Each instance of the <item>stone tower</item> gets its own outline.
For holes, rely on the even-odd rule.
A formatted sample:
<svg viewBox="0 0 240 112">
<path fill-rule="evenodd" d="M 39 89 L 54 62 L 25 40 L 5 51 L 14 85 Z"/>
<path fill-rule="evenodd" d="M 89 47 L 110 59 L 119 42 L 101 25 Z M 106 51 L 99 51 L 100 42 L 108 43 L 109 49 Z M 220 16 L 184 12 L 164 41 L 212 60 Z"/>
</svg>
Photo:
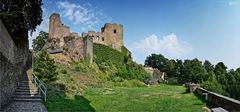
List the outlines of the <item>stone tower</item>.
<svg viewBox="0 0 240 112">
<path fill-rule="evenodd" d="M 113 48 L 117 49 L 117 50 L 121 51 L 121 49 L 123 45 L 123 27 L 122 25 L 114 24 L 113 24 L 108 23 L 103 26 L 105 27 L 102 27 L 102 33 L 104 36 L 103 40 L 104 40 L 107 45 L 112 47 Z"/>
<path fill-rule="evenodd" d="M 87 32 L 89 33 L 84 33 L 83 32 L 82 37 L 89 36 L 93 38 L 93 43 L 96 43 L 105 45 L 113 48 L 117 50 L 121 51 L 121 49 L 123 45 L 123 26 L 118 24 L 112 24 L 108 23 L 104 25 L 105 26 L 101 28 L 101 32 L 89 31 Z"/>
<path fill-rule="evenodd" d="M 53 13 L 50 17 L 49 32 L 49 38 L 51 39 L 55 39 L 59 40 L 59 45 L 61 48 L 64 44 L 64 37 L 65 37 L 70 35 L 70 28 L 68 26 L 64 26 L 61 21 L 60 16 L 59 14 L 55 13 Z"/>
</svg>

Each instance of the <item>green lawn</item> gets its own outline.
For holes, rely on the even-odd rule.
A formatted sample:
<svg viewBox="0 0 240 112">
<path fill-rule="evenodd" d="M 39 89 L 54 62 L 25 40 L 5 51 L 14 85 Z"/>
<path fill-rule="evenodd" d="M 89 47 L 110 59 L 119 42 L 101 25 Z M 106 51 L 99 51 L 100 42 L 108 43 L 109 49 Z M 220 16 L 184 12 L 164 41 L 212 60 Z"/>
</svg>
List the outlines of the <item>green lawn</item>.
<svg viewBox="0 0 240 112">
<path fill-rule="evenodd" d="M 155 111 L 164 112 L 180 112 L 178 111 L 187 112 L 201 112 L 202 108 L 207 105 L 199 99 L 194 94 L 190 93 L 185 93 L 185 88 L 181 86 L 165 85 L 163 84 L 159 86 L 143 87 L 124 87 L 102 88 L 96 88 L 88 87 L 84 96 L 75 96 L 71 97 L 67 96 L 59 96 L 51 97 L 45 104 L 48 110 L 51 111 L 98 111 L 102 112 L 102 111 L 106 112 L 129 111 L 133 111 L 137 112 L 146 111 L 157 112 Z"/>
</svg>

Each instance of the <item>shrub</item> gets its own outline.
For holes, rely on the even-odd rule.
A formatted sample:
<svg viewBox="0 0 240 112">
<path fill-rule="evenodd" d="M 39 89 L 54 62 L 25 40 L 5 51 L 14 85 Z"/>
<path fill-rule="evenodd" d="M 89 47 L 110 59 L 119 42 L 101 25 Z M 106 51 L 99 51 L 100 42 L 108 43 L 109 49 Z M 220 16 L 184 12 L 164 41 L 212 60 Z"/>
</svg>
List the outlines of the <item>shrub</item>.
<svg viewBox="0 0 240 112">
<path fill-rule="evenodd" d="M 64 69 L 60 71 L 62 72 L 60 73 L 67 74 L 67 70 Z"/>
<path fill-rule="evenodd" d="M 78 66 L 76 66 L 75 69 L 76 72 L 80 72 L 80 67 Z"/>
<path fill-rule="evenodd" d="M 55 70 L 58 68 L 56 68 L 54 60 L 50 58 L 49 54 L 45 51 L 40 51 L 36 56 L 34 61 L 34 65 L 33 72 L 36 76 L 44 82 L 47 83 L 45 82 L 55 81 L 57 78 L 58 72 Z"/>
<path fill-rule="evenodd" d="M 127 87 L 144 87 L 148 86 L 144 83 L 138 80 L 134 79 L 132 80 L 125 80 L 122 84 L 122 86 Z"/>
</svg>

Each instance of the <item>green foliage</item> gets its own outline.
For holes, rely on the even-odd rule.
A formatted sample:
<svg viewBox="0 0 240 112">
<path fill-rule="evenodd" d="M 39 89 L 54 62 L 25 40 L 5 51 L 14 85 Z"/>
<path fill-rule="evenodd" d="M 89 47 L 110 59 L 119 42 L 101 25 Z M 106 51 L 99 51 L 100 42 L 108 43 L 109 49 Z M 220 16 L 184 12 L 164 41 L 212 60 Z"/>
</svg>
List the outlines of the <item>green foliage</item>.
<svg viewBox="0 0 240 112">
<path fill-rule="evenodd" d="M 78 66 L 76 66 L 75 69 L 76 72 L 80 72 L 80 67 Z"/>
<path fill-rule="evenodd" d="M 208 80 L 202 83 L 201 86 L 206 89 L 210 91 L 216 92 L 220 94 L 224 94 L 224 90 L 223 90 L 221 85 L 217 80 L 215 75 L 214 72 L 211 72 L 210 71 Z"/>
<path fill-rule="evenodd" d="M 62 74 L 67 74 L 67 70 L 63 69 L 61 71 Z"/>
<path fill-rule="evenodd" d="M 138 80 L 134 79 L 132 80 L 125 80 L 122 84 L 121 82 L 121 86 L 126 87 L 144 87 L 148 86 L 144 83 Z"/>
<path fill-rule="evenodd" d="M 57 69 L 55 65 L 55 64 L 54 60 L 50 58 L 49 54 L 45 51 L 41 51 L 37 53 L 34 61 L 34 66 L 33 70 L 35 75 L 44 82 L 46 83 L 52 81 L 53 81 L 57 79 L 58 72 L 56 71 Z"/>
<path fill-rule="evenodd" d="M 145 61 L 144 65 L 147 66 L 155 68 L 157 68 L 161 71 L 166 72 L 168 68 L 167 68 L 166 64 L 167 66 L 168 59 L 163 56 L 164 55 L 158 54 L 152 54 L 152 55 L 147 57 Z"/>
<path fill-rule="evenodd" d="M 41 25 L 40 24 L 42 20 L 42 11 L 41 7 L 42 3 L 42 0 L 1 0 L 0 3 L 0 15 L 3 20 L 5 24 L 7 29 L 17 44 L 20 42 L 17 40 L 27 39 L 28 35 L 28 31 L 32 32 L 35 31 L 37 25 Z"/>
<path fill-rule="evenodd" d="M 144 70 L 142 65 L 137 64 L 137 63 L 132 61 L 131 57 L 131 53 L 124 47 L 122 48 L 122 52 L 120 52 L 107 46 L 99 44 L 94 44 L 93 50 L 94 52 L 94 62 L 96 62 L 99 67 L 99 69 L 106 73 L 110 73 L 111 74 L 109 78 L 112 80 L 115 77 L 121 77 L 125 79 L 137 79 L 143 81 L 147 78 L 148 75 L 145 70 Z"/>
<path fill-rule="evenodd" d="M 182 75 L 184 79 L 181 80 L 181 82 L 188 82 L 201 83 L 202 81 L 206 81 L 208 76 L 208 74 L 204 67 L 202 66 L 201 61 L 200 61 L 196 58 L 192 60 L 185 60 L 183 64 L 184 68 L 183 66 L 183 69 L 181 73 L 181 77 Z"/>
<path fill-rule="evenodd" d="M 36 39 L 33 39 L 33 43 L 32 44 L 33 50 L 37 52 L 38 51 L 42 50 L 43 46 L 44 46 L 48 39 L 48 33 L 44 32 L 45 31 L 40 31 L 38 37 L 37 35 Z"/>
<path fill-rule="evenodd" d="M 201 84 L 204 88 L 214 92 L 216 92 L 226 96 L 230 96 L 231 97 L 239 100 L 240 98 L 240 68 L 236 69 L 235 71 L 233 70 L 227 71 L 227 67 L 225 66 L 223 62 L 221 62 L 217 63 L 215 67 L 207 60 L 203 63 L 196 58 L 192 60 L 183 60 L 185 61 L 179 60 L 170 60 L 164 57 L 163 55 L 159 54 L 153 54 L 145 59 L 145 66 L 148 66 L 157 68 L 167 73 L 167 75 L 166 79 L 167 79 L 169 83 L 178 83 L 182 84 L 188 82 L 192 82 Z"/>
</svg>

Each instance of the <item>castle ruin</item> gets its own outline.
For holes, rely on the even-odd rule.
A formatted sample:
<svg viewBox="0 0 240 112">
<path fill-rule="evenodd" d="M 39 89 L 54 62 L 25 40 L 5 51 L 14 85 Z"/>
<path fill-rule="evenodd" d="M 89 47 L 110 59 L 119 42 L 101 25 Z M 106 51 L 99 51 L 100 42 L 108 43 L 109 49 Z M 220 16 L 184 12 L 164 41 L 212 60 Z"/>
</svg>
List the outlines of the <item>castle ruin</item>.
<svg viewBox="0 0 240 112">
<path fill-rule="evenodd" d="M 72 59 L 76 61 L 80 61 L 81 60 L 85 58 L 83 57 L 89 57 L 89 58 L 92 63 L 93 47 L 93 43 L 103 44 L 119 51 L 121 51 L 121 49 L 123 45 L 123 27 L 122 25 L 106 23 L 101 29 L 101 32 L 97 32 L 93 31 L 83 32 L 81 36 L 74 32 L 71 32 L 69 27 L 64 25 L 61 21 L 60 16 L 59 14 L 55 13 L 54 13 L 50 16 L 49 31 L 49 41 L 45 44 L 44 49 L 46 49 L 51 53 L 59 53 L 59 52 L 63 53 L 68 56 Z"/>
</svg>

